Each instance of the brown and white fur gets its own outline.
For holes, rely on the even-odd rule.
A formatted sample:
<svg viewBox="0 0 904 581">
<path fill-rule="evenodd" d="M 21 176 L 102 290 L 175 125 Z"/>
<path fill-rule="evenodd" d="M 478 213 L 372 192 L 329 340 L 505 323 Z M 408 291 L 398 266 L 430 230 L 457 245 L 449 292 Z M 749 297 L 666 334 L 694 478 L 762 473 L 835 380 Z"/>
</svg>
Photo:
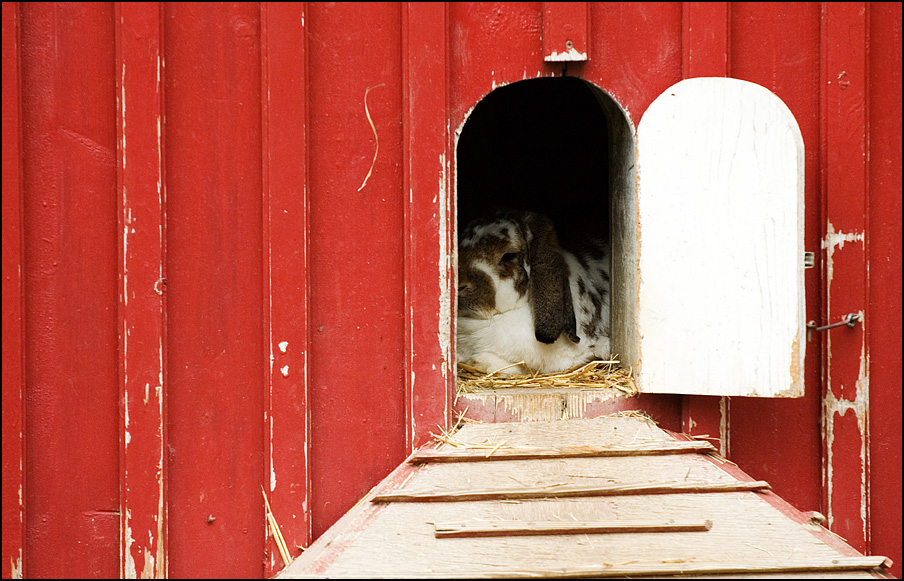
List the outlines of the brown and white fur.
<svg viewBox="0 0 904 581">
<path fill-rule="evenodd" d="M 473 221 L 461 233 L 459 245 L 457 344 L 457 361 L 491 372 L 498 371 L 503 374 L 560 372 L 597 358 L 607 359 L 610 355 L 609 334 L 610 261 L 608 244 L 598 241 L 589 244 L 576 254 L 561 248 L 553 223 L 543 214 L 523 211 L 512 211 L 492 217 Z"/>
</svg>

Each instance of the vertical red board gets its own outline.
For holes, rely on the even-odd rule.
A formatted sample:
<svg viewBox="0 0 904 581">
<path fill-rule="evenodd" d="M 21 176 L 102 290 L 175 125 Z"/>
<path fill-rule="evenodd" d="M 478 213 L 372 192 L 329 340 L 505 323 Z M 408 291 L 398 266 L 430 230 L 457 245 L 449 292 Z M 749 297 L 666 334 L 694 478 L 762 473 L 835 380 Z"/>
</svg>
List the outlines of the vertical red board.
<svg viewBox="0 0 904 581">
<path fill-rule="evenodd" d="M 730 4 L 726 2 L 683 2 L 683 27 L 684 31 L 683 54 L 684 78 L 703 77 L 723 77 L 728 75 L 729 65 L 729 24 Z"/>
<path fill-rule="evenodd" d="M 472 108 L 485 96 L 500 85 L 538 76 L 538 71 L 561 73 L 561 64 L 544 65 L 542 51 L 542 22 L 538 5 L 526 3 L 452 2 L 447 4 L 449 38 L 448 57 L 448 88 L 450 117 L 453 131 L 461 126 Z"/>
<path fill-rule="evenodd" d="M 805 148 L 805 249 L 818 252 L 822 234 L 820 148 L 820 22 L 819 5 L 814 3 L 785 3 L 767 11 L 758 3 L 732 3 L 730 10 L 729 39 L 731 47 L 729 59 L 730 76 L 759 84 L 774 92 L 789 108 L 800 126 Z M 769 481 L 776 493 L 802 511 L 822 510 L 821 421 L 821 352 L 818 337 L 806 346 L 804 397 L 791 399 L 731 398 L 728 423 L 730 458 L 755 478 Z M 819 268 L 804 270 L 807 320 L 819 319 L 822 301 Z"/>
<path fill-rule="evenodd" d="M 878 509 L 870 511 L 870 549 L 873 554 L 886 555 L 895 562 L 889 573 L 894 577 L 902 577 L 902 490 L 901 486 L 902 462 L 902 331 L 902 219 L 901 129 L 902 125 L 902 3 L 872 3 L 869 10 L 870 49 L 869 56 L 869 185 L 869 278 L 868 302 L 870 310 L 869 333 L 870 357 L 869 429 L 870 435 L 870 504 Z"/>
<path fill-rule="evenodd" d="M 2 382 L 2 548 L 3 578 L 22 577 L 24 534 L 24 474 L 23 470 L 24 434 L 23 416 L 24 412 L 23 391 L 24 386 L 22 244 L 22 163 L 19 91 L 19 46 L 18 3 L 8 2 L 2 5 L 3 112 L 2 129 L 3 134 L 2 173 L 2 343 L 3 347 Z"/>
<path fill-rule="evenodd" d="M 264 3 L 262 8 L 263 78 L 263 154 L 265 254 L 264 258 L 265 326 L 269 363 L 265 371 L 267 390 L 267 455 L 264 478 L 270 506 L 292 558 L 310 543 L 310 498 L 307 403 L 309 328 L 307 314 L 309 301 L 306 164 L 307 91 L 304 10 L 303 3 Z M 283 568 L 282 558 L 270 532 L 267 547 L 268 557 L 264 576 L 269 577 Z"/>
<path fill-rule="evenodd" d="M 635 130 L 650 103 L 669 87 L 683 79 L 683 8 L 680 2 L 653 3 L 591 2 L 590 14 L 593 54 L 581 76 L 599 86 L 615 99 L 629 114 Z"/>
<path fill-rule="evenodd" d="M 542 2 L 543 35 L 542 39 L 544 60 L 553 62 L 572 61 L 585 61 L 590 58 L 589 29 L 589 11 L 587 2 Z"/>
<path fill-rule="evenodd" d="M 373 3 L 314 4 L 306 9 L 309 86 L 318 88 L 308 98 L 308 173 L 311 295 L 309 300 L 311 333 L 309 411 L 311 419 L 312 509 L 314 537 L 319 535 L 407 456 L 405 394 L 404 199 L 401 195 L 403 178 L 401 101 L 401 12 L 399 4 Z"/>
<path fill-rule="evenodd" d="M 120 576 L 164 571 L 170 543 L 169 576 L 270 576 L 282 567 L 263 515 L 262 487 L 293 553 L 325 529 L 449 415 L 441 327 L 443 241 L 453 249 L 454 199 L 440 200 L 454 188 L 454 132 L 479 100 L 499 85 L 563 72 L 560 64 L 544 63 L 543 3 L 185 4 L 4 3 L 4 244 L 3 555 L 5 576 Z M 901 575 L 901 7 L 900 3 L 569 3 L 586 6 L 592 60 L 567 70 L 607 90 L 637 122 L 653 98 L 683 77 L 726 74 L 766 86 L 787 103 L 801 126 L 806 148 L 806 246 L 821 258 L 806 273 L 808 319 L 825 323 L 862 308 L 864 322 L 813 336 L 805 366 L 806 395 L 799 399 L 732 398 L 728 405 L 729 457 L 801 510 L 818 509 L 824 489 L 834 529 L 872 554 L 888 555 Z M 675 425 L 683 408 L 685 427 L 705 414 L 722 430 L 718 400 L 656 397 L 654 408 Z M 825 396 L 820 395 L 822 363 L 828 363 Z M 819 452 L 825 443 L 825 490 Z M 819 433 L 824 404 L 828 429 Z"/>
<path fill-rule="evenodd" d="M 119 269 L 116 153 L 117 147 L 114 16 L 112 4 L 76 3 L 34 3 L 21 7 L 25 297 L 26 411 L 25 499 L 27 563 L 24 572 L 28 577 L 119 576 L 119 435 L 118 283 Z"/>
<path fill-rule="evenodd" d="M 263 325 L 263 234 L 262 229 L 260 7 L 254 4 L 169 3 L 164 7 L 166 222 L 167 417 L 168 571 L 171 576 L 260 577 L 264 571 L 265 518 L 261 493 L 264 471 L 264 377 L 267 358 Z"/>
<path fill-rule="evenodd" d="M 870 307 L 867 303 L 868 262 L 867 213 L 867 35 L 868 5 L 864 3 L 828 3 L 823 5 L 822 36 L 824 58 L 822 71 L 823 105 L 824 237 L 822 243 L 824 286 L 824 315 L 818 319 L 825 324 L 840 320 L 849 313 L 862 313 L 863 321 L 852 328 L 843 326 L 822 333 L 824 364 L 824 481 L 829 527 L 859 550 L 869 551 L 869 468 L 868 461 L 869 439 L 869 346 L 865 329 L 871 325 Z"/>
<path fill-rule="evenodd" d="M 162 89 L 161 4 L 128 2 L 116 4 L 116 21 L 118 127 L 119 223 L 120 264 L 119 345 L 122 418 L 120 453 L 122 577 L 166 577 L 165 539 L 166 513 L 164 490 L 164 292 L 164 219 L 162 128 Z"/>
<path fill-rule="evenodd" d="M 451 133 L 448 120 L 446 65 L 447 36 L 446 31 L 446 6 L 441 3 L 407 3 L 404 14 L 405 93 L 404 97 L 406 170 L 403 191 L 408 193 L 405 214 L 406 245 L 405 250 L 407 360 L 406 371 L 408 398 L 408 439 L 410 451 L 427 442 L 438 427 L 448 428 L 451 396 L 455 388 L 455 363 L 451 343 L 454 323 L 453 292 L 455 273 L 452 258 L 454 243 L 454 200 L 451 195 Z"/>
</svg>

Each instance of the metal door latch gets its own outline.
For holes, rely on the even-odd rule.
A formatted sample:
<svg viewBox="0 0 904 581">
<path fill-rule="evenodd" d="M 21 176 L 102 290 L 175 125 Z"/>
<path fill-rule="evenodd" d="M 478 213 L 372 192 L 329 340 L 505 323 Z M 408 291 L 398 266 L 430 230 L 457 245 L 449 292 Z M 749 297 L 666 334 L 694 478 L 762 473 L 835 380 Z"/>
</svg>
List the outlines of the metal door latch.
<svg viewBox="0 0 904 581">
<path fill-rule="evenodd" d="M 856 326 L 856 324 L 861 318 L 861 313 L 849 313 L 843 317 L 841 321 L 823 326 L 817 326 L 815 321 L 811 321 L 807 323 L 807 341 L 809 342 L 812 337 L 812 332 L 819 332 L 824 331 L 844 325 L 852 328 Z"/>
</svg>

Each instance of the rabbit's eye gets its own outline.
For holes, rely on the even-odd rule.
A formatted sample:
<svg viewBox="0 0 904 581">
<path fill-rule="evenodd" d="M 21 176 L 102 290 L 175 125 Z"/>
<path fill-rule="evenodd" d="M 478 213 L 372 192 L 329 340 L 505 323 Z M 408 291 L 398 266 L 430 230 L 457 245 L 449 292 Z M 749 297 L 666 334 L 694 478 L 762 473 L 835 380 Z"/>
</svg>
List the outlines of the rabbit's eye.
<svg viewBox="0 0 904 581">
<path fill-rule="evenodd" d="M 504 265 L 512 265 L 517 263 L 518 259 L 518 253 L 509 252 L 511 253 L 506 253 L 501 257 L 500 263 Z"/>
</svg>

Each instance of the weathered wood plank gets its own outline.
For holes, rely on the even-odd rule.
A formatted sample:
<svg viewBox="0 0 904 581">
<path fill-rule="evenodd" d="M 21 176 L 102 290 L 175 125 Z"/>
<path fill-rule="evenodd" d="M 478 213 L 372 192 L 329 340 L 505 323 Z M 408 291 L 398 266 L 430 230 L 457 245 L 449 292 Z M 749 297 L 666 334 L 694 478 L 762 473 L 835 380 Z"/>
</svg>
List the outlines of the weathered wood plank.
<svg viewBox="0 0 904 581">
<path fill-rule="evenodd" d="M 482 490 L 472 489 L 450 490 L 416 490 L 382 493 L 371 498 L 371 502 L 378 503 L 401 502 L 446 502 L 556 498 L 685 493 L 733 492 L 744 491 L 767 490 L 771 488 L 766 481 L 741 482 L 737 481 L 723 482 L 690 482 L 684 482 L 623 484 L 607 486 L 592 486 L 526 487 Z"/>
<path fill-rule="evenodd" d="M 817 527 L 790 522 L 757 495 L 743 493 L 605 497 L 497 502 L 364 504 L 363 509 L 379 508 L 371 517 L 366 530 L 346 530 L 341 539 L 349 543 L 328 569 L 318 569 L 321 576 L 376 577 L 397 577 L 401 571 L 446 572 L 446 577 L 472 577 L 484 571 L 594 567 L 604 562 L 614 566 L 638 560 L 648 563 L 671 562 L 775 563 L 805 559 L 819 563 L 845 556 L 811 533 Z M 477 521 L 496 522 L 501 520 L 531 522 L 662 519 L 688 520 L 701 519 L 713 520 L 713 528 L 707 533 L 645 533 L 606 535 L 566 535 L 436 539 L 433 522 Z M 303 554 L 301 566 L 293 569 L 295 573 L 308 570 L 303 563 L 318 557 L 314 546 Z M 706 543 L 695 543 L 688 538 L 705 534 Z M 330 552 L 336 543 L 325 542 Z"/>
<path fill-rule="evenodd" d="M 558 420 L 546 422 L 466 423 L 454 434 L 454 441 L 464 444 L 476 444 L 502 441 L 506 446 L 545 447 L 584 446 L 594 444 L 614 447 L 653 443 L 674 442 L 675 438 L 656 426 L 656 422 L 640 417 L 624 416 L 602 418 Z"/>
<path fill-rule="evenodd" d="M 669 455 L 580 458 L 548 458 L 499 462 L 446 462 L 404 465 L 295 561 L 280 577 L 373 577 L 458 578 L 548 576 L 640 576 L 685 574 L 751 577 L 873 578 L 882 559 L 857 563 L 852 570 L 846 558 L 858 555 L 844 552 L 818 533 L 826 530 L 804 518 L 791 518 L 767 501 L 772 493 L 726 492 L 716 495 L 670 490 L 668 494 L 626 494 L 602 496 L 553 496 L 550 491 L 626 486 L 656 479 L 657 483 L 726 483 L 755 486 L 747 475 L 702 453 Z M 590 446 L 619 447 L 670 441 L 673 437 L 642 418 L 612 417 L 543 424 L 468 424 L 452 435 L 456 441 L 478 445 L 549 448 Z M 582 531 L 566 534 L 510 534 L 495 536 L 437 537 L 437 530 L 458 522 L 474 529 L 524 525 L 527 530 L 545 522 L 566 528 L 595 523 L 680 523 L 711 520 L 711 528 L 704 532 L 629 532 L 609 534 Z M 501 491 L 517 486 L 519 490 L 542 491 L 539 496 L 524 498 L 481 498 L 468 502 L 428 502 L 421 498 L 405 502 L 370 502 L 372 496 L 393 492 Z"/>
</svg>

